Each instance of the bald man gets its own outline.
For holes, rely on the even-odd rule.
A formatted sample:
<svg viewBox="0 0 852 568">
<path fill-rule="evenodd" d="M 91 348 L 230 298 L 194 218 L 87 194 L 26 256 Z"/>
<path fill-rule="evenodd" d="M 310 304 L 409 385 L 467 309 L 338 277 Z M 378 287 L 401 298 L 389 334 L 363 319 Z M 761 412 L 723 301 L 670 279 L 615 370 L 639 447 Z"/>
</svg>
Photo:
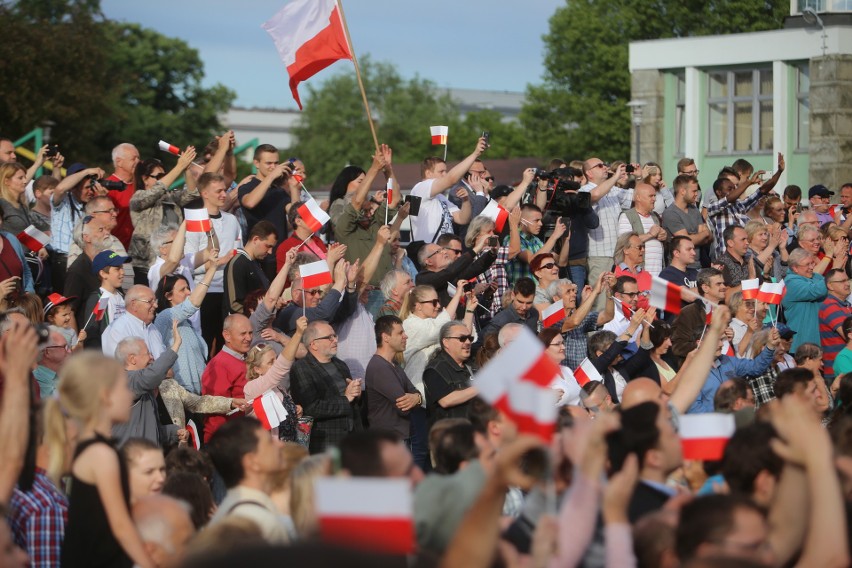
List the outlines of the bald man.
<svg viewBox="0 0 852 568">
<path fill-rule="evenodd" d="M 225 341 L 223 349 L 210 360 L 202 375 L 202 394 L 243 399 L 244 395 L 243 391 L 246 381 L 246 368 L 245 357 L 251 347 L 252 327 L 248 318 L 241 314 L 233 314 L 224 319 L 222 335 Z M 223 424 L 228 420 L 242 415 L 238 413 L 231 416 L 209 416 L 205 422 L 204 433 L 205 442 Z"/>
<path fill-rule="evenodd" d="M 132 516 L 147 553 L 158 568 L 171 568 L 181 565 L 187 543 L 194 534 L 195 530 L 190 515 L 190 506 L 186 503 L 165 495 L 150 495 L 139 500 L 133 505 Z"/>
</svg>

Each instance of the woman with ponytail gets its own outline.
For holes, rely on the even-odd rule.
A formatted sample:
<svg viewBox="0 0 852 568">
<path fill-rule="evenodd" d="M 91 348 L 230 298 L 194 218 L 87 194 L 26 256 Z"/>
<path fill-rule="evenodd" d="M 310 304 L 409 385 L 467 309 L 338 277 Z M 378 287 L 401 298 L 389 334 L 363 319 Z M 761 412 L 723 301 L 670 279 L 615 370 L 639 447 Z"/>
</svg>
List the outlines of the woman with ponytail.
<svg viewBox="0 0 852 568">
<path fill-rule="evenodd" d="M 154 566 L 131 518 L 129 508 L 130 493 L 127 467 L 111 440 L 113 426 L 129 421 L 133 396 L 127 385 L 125 371 L 117 361 L 92 352 L 85 352 L 68 359 L 60 373 L 56 398 L 47 399 L 45 411 L 45 433 L 51 456 L 47 472 L 55 481 L 62 473 L 61 449 L 67 444 L 69 436 L 66 419 L 71 420 L 78 433 L 78 439 L 71 466 L 71 486 L 67 524 L 60 562 L 64 568 L 83 567 L 129 567 L 135 564 L 145 568 Z"/>
</svg>

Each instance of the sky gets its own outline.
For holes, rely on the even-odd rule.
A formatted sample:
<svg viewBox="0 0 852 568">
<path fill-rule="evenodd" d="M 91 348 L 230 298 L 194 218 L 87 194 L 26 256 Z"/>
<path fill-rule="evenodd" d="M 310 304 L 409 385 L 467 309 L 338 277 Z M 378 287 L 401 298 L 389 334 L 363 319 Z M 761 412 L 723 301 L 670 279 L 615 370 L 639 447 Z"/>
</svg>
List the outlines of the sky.
<svg viewBox="0 0 852 568">
<path fill-rule="evenodd" d="M 543 55 L 542 35 L 547 32 L 549 18 L 566 0 L 527 0 L 517 3 L 506 0 L 430 0 L 426 3 L 407 0 L 347 0 L 343 5 L 357 58 L 369 54 L 375 60 L 392 63 L 405 79 L 419 75 L 441 87 L 523 92 L 528 84 L 541 82 Z M 102 0 L 102 12 L 110 19 L 143 25 L 168 36 L 181 38 L 199 52 L 204 63 L 206 87 L 220 82 L 237 93 L 235 107 L 297 108 L 290 93 L 286 71 L 269 36 L 260 26 L 288 2 L 281 0 Z M 349 62 L 339 61 L 302 85 L 320 86 L 324 77 L 352 67 Z M 303 99 L 307 91 L 304 86 L 300 89 Z"/>
</svg>

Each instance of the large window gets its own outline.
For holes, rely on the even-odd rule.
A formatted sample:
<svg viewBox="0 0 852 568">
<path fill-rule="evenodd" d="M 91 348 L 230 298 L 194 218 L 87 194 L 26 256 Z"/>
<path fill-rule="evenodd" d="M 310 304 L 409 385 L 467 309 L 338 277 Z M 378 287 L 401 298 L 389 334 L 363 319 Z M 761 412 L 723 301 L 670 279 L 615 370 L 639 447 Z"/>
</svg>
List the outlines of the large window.
<svg viewBox="0 0 852 568">
<path fill-rule="evenodd" d="M 810 85 L 809 74 L 809 63 L 804 63 L 796 66 L 797 123 L 796 129 L 797 143 L 797 150 L 807 150 L 809 145 L 809 89 Z"/>
<path fill-rule="evenodd" d="M 772 111 L 773 79 L 771 67 L 763 69 L 720 71 L 708 72 L 708 149 L 709 153 L 733 154 L 771 152 L 773 141 Z"/>
<path fill-rule="evenodd" d="M 675 150 L 676 156 L 685 156 L 685 102 L 686 98 L 685 91 L 685 73 L 675 73 L 676 91 L 675 114 Z"/>
</svg>

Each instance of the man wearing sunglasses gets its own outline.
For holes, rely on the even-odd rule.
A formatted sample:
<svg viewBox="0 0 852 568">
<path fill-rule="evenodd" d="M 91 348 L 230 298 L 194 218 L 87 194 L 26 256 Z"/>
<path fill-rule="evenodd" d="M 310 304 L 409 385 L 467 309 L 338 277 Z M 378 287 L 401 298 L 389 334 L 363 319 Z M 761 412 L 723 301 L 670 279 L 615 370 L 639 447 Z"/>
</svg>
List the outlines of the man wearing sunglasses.
<svg viewBox="0 0 852 568">
<path fill-rule="evenodd" d="M 416 285 L 432 285 L 437 292 L 442 305 L 447 305 L 452 299 L 446 288 L 448 284 L 455 283 L 459 280 L 469 280 L 485 272 L 493 263 L 496 259 L 496 252 L 489 248 L 484 254 L 480 255 L 487 245 L 488 235 L 483 233 L 470 251 L 463 251 L 461 242 L 457 236 L 451 234 L 443 235 L 438 240 L 438 244 L 425 244 L 418 252 L 418 261 L 423 268 L 416 278 Z"/>
<path fill-rule="evenodd" d="M 465 323 L 455 320 L 442 325 L 439 335 L 440 339 L 440 349 L 428 364 L 423 376 L 430 425 L 443 418 L 467 418 L 470 401 L 479 393 L 472 381 L 472 371 L 466 363 L 471 354 L 471 346 L 474 339 Z"/>
</svg>

